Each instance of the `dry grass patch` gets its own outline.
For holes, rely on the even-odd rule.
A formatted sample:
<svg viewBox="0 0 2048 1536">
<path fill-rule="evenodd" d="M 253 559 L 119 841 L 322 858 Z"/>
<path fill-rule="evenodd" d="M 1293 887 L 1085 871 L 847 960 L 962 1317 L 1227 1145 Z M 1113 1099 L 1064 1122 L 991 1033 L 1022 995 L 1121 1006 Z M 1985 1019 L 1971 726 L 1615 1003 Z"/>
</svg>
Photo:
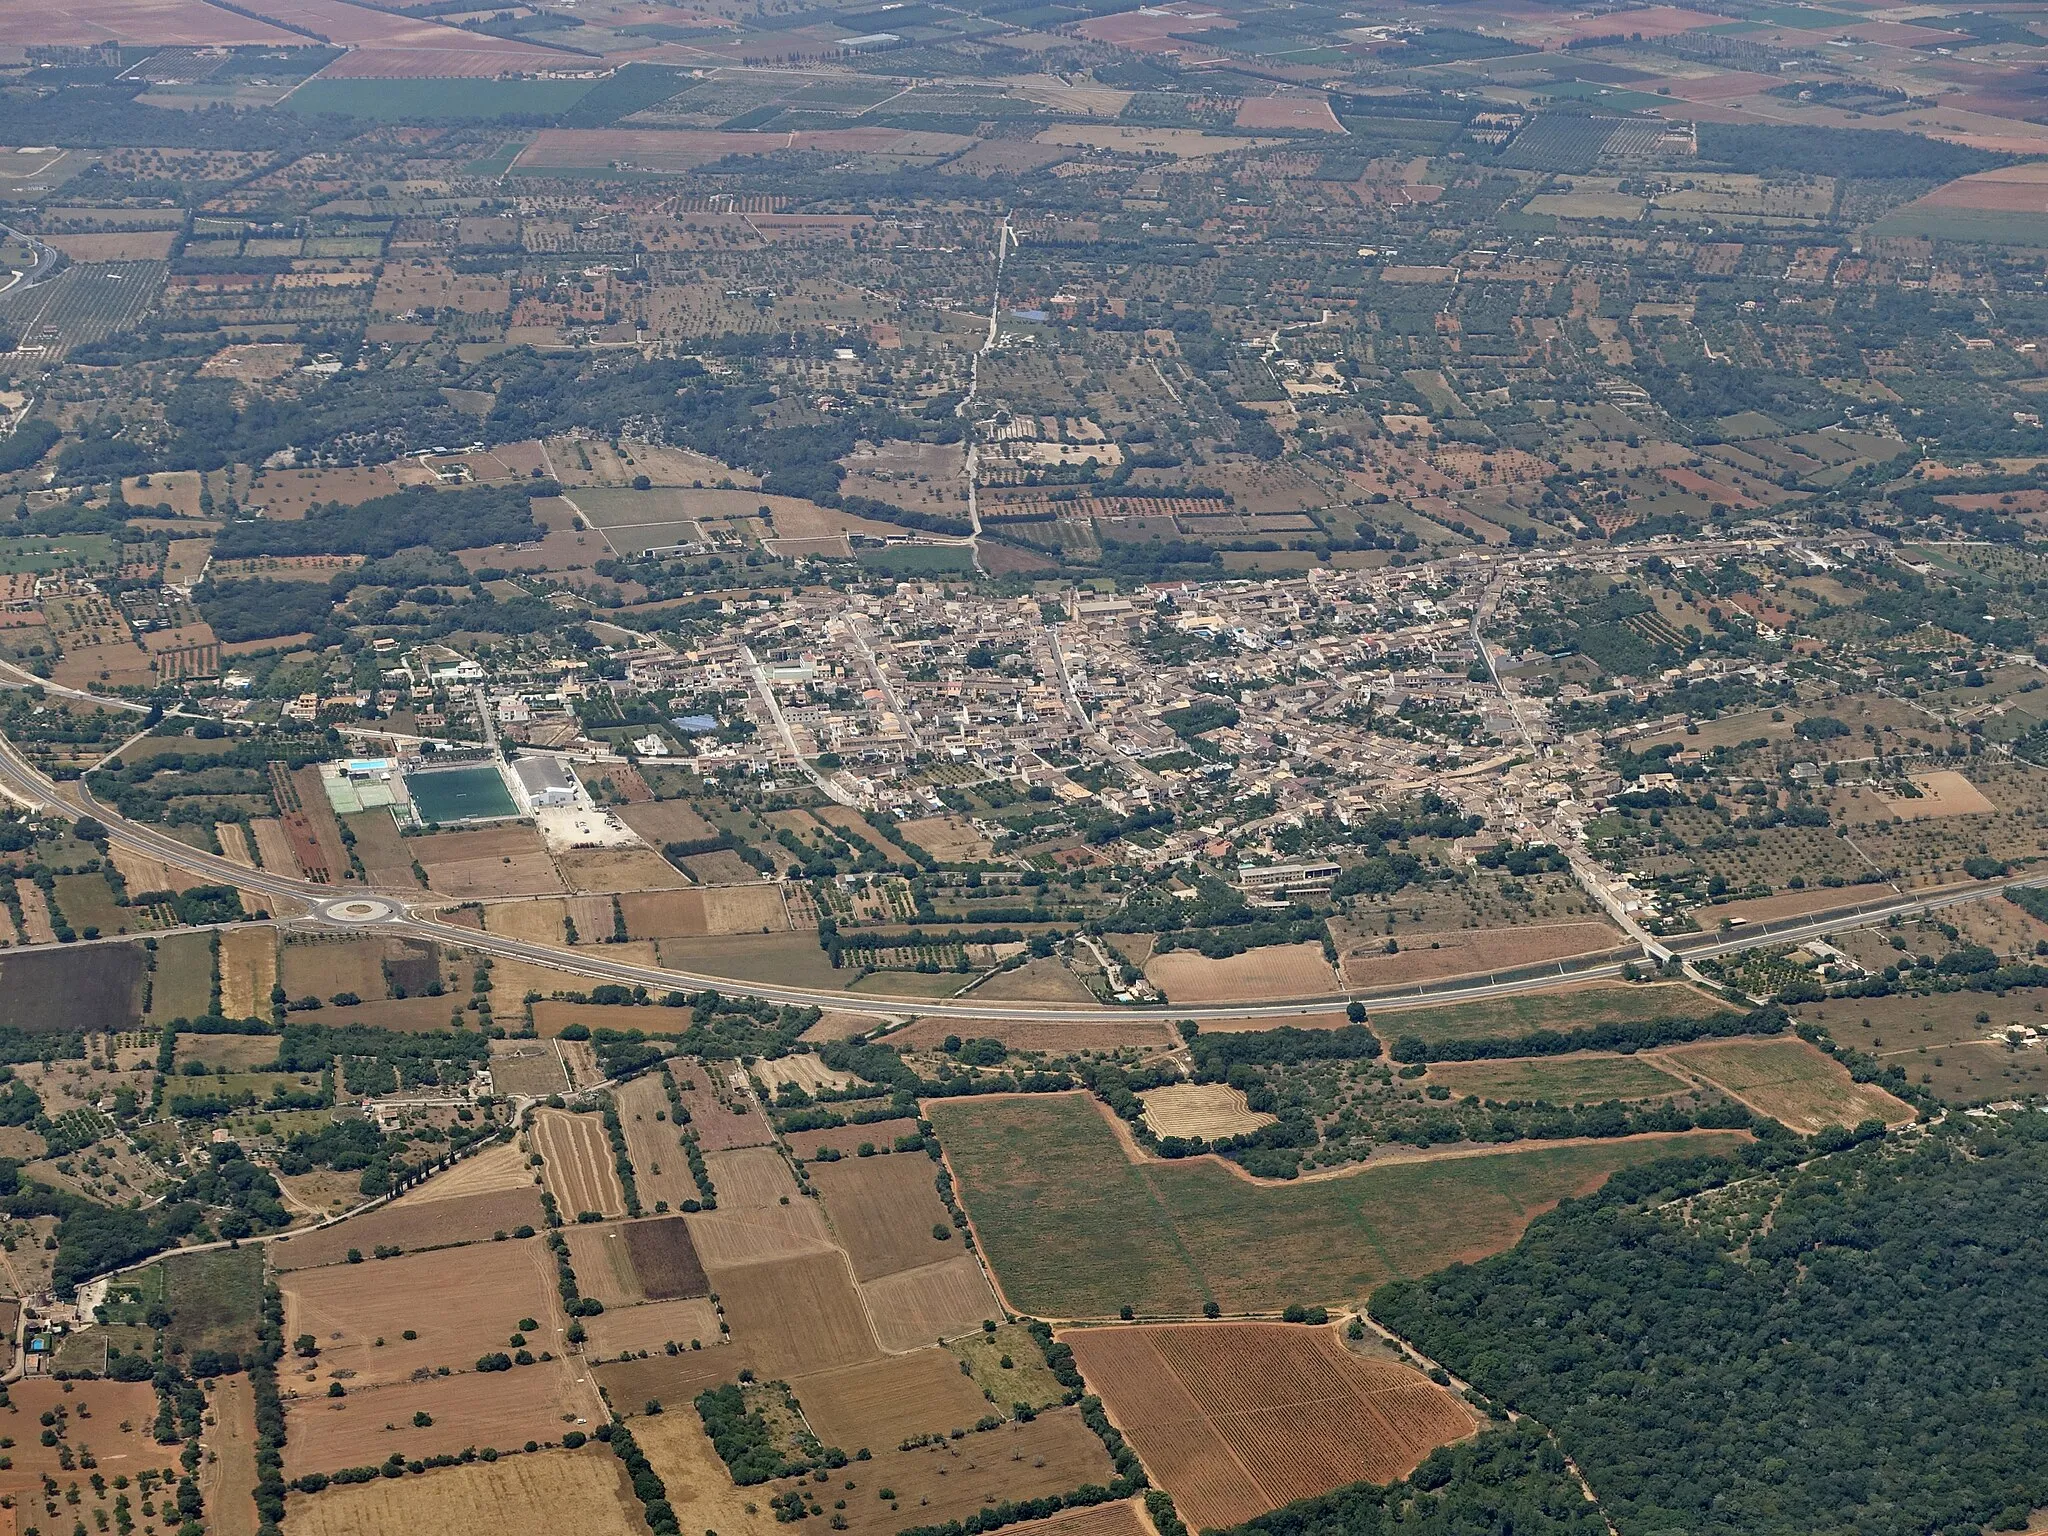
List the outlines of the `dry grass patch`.
<svg viewBox="0 0 2048 1536">
<path fill-rule="evenodd" d="M 1276 1116 L 1249 1110 L 1244 1093 L 1225 1084 L 1180 1083 L 1141 1094 L 1145 1122 L 1156 1136 L 1219 1140 L 1254 1131 L 1275 1121 Z"/>
<path fill-rule="evenodd" d="M 380 1246 L 396 1246 L 406 1253 L 493 1240 L 498 1231 L 511 1232 L 522 1226 L 538 1229 L 542 1219 L 538 1190 L 530 1185 L 496 1192 L 416 1202 L 411 1195 L 335 1224 L 264 1245 L 272 1267 L 281 1271 L 344 1263 L 351 1248 L 366 1256 Z"/>
<path fill-rule="evenodd" d="M 1430 1068 L 1429 1081 L 1448 1087 L 1455 1098 L 1473 1094 L 1484 1100 L 1543 1100 L 1561 1105 L 1663 1097 L 1686 1091 L 1687 1083 L 1660 1068 L 1649 1057 L 1585 1053 L 1564 1056 L 1437 1063 Z"/>
<path fill-rule="evenodd" d="M 906 1527 L 965 1519 L 985 1507 L 1070 1491 L 1084 1484 L 1107 1484 L 1115 1474 L 1099 1441 L 1080 1419 L 1078 1408 L 1063 1408 L 1041 1414 L 1028 1423 L 1010 1422 L 996 1429 L 908 1451 L 873 1446 L 873 1460 L 850 1467 L 855 1489 L 846 1493 L 849 1508 L 844 1512 L 852 1536 L 892 1536 Z M 878 1497 L 884 1488 L 897 1496 L 887 1502 Z"/>
<path fill-rule="evenodd" d="M 483 908 L 485 928 L 488 932 L 532 943 L 559 945 L 564 944 L 564 904 L 559 900 L 542 898 L 489 904 Z"/>
<path fill-rule="evenodd" d="M 595 1114 L 576 1114 L 544 1108 L 536 1112 L 528 1131 L 529 1146 L 543 1158 L 543 1177 L 566 1219 L 591 1211 L 615 1217 L 625 1213 L 624 1192 L 615 1168 L 610 1144 L 601 1120 Z"/>
<path fill-rule="evenodd" d="M 1913 1119 L 1913 1109 L 1874 1084 L 1857 1084 L 1842 1065 L 1807 1042 L 1796 1038 L 1706 1040 L 1656 1053 L 1656 1059 L 1682 1074 L 1724 1091 L 1758 1113 L 1777 1119 L 1793 1130 L 1809 1135 L 1829 1125 L 1852 1127 L 1870 1118 L 1894 1125 Z"/>
<path fill-rule="evenodd" d="M 736 1342 L 750 1353 L 763 1375 L 789 1377 L 877 1359 L 881 1353 L 842 1253 L 826 1251 L 733 1268 L 712 1268 L 711 1279 Z"/>
<path fill-rule="evenodd" d="M 555 1281 L 551 1257 L 541 1242 L 531 1241 L 505 1245 L 477 1245 L 289 1273 L 281 1281 L 287 1337 L 313 1334 L 320 1352 L 303 1373 L 296 1355 L 285 1368 L 292 1379 L 308 1391 L 330 1379 L 341 1379 L 351 1390 L 406 1381 L 422 1370 L 469 1370 L 478 1357 L 507 1347 L 523 1318 L 543 1320 L 542 1331 L 528 1334 L 530 1349 L 562 1351 L 560 1332 L 549 1320 Z"/>
<path fill-rule="evenodd" d="M 352 1393 L 338 1400 L 321 1395 L 286 1400 L 285 1474 L 290 1480 L 309 1472 L 381 1463 L 396 1451 L 410 1459 L 484 1448 L 515 1449 L 529 1440 L 549 1440 L 575 1427 L 587 1432 L 603 1418 L 603 1406 L 584 1363 L 559 1359 L 502 1373 L 465 1372 Z M 415 1425 L 417 1414 L 426 1414 L 432 1424 Z"/>
<path fill-rule="evenodd" d="M 982 1320 L 1002 1315 L 977 1256 L 963 1252 L 934 1264 L 897 1272 L 863 1283 L 859 1287 L 884 1348 L 902 1351 L 941 1339 L 954 1339 L 979 1329 Z"/>
<path fill-rule="evenodd" d="M 653 1302 L 616 1308 L 584 1321 L 587 1335 L 586 1353 L 595 1359 L 619 1358 L 644 1352 L 665 1354 L 667 1344 L 674 1343 L 682 1350 L 689 1350 L 694 1341 L 708 1347 L 717 1343 L 720 1337 L 716 1305 L 704 1297 Z"/>
<path fill-rule="evenodd" d="M 846 1249 L 857 1277 L 863 1281 L 936 1263 L 957 1253 L 960 1241 L 936 1189 L 937 1164 L 919 1152 L 850 1158 L 811 1165 L 808 1175 L 819 1192 L 838 1239 Z"/>
<path fill-rule="evenodd" d="M 220 965 L 223 1015 L 232 1018 L 270 1018 L 270 995 L 278 980 L 278 937 L 275 929 L 267 926 L 242 926 L 221 931 Z"/>
<path fill-rule="evenodd" d="M 1400 936 L 1401 950 L 1391 955 L 1371 949 L 1355 949 L 1342 956 L 1345 982 L 1358 987 L 1397 985 L 1452 976 L 1505 971 L 1543 962 L 1604 951 L 1622 942 L 1619 930 L 1602 921 L 1581 920 L 1510 928 L 1464 929 Z"/>
<path fill-rule="evenodd" d="M 616 1091 L 615 1098 L 642 1202 L 650 1211 L 664 1201 L 670 1209 L 679 1209 L 684 1201 L 698 1198 L 699 1193 L 680 1142 L 682 1132 L 670 1119 L 670 1108 L 662 1078 L 650 1072 L 626 1084 Z"/>
<path fill-rule="evenodd" d="M 1431 1449 L 1472 1434 L 1477 1423 L 1462 1401 L 1406 1366 L 1363 1360 L 1346 1352 L 1329 1329 L 1258 1323 L 1214 1323 L 1075 1331 L 1065 1335 L 1083 1375 L 1190 1523 L 1199 1529 L 1234 1525 L 1300 1498 L 1311 1497 L 1353 1482 L 1389 1483 L 1407 1475 Z"/>
<path fill-rule="evenodd" d="M 989 1409 L 971 1378 L 960 1371 L 957 1358 L 935 1346 L 885 1360 L 797 1378 L 791 1384 L 806 1418 L 823 1443 L 848 1450 L 897 1444 L 914 1435 L 968 1428 Z"/>
<path fill-rule="evenodd" d="M 1329 995 L 1341 987 L 1319 944 L 1300 944 L 1260 948 L 1223 959 L 1212 959 L 1190 950 L 1177 950 L 1153 957 L 1145 966 L 1145 975 L 1173 1002 L 1190 1004 L 1272 1000 Z"/>
<path fill-rule="evenodd" d="M 318 1495 L 291 1495 L 286 1520 L 297 1536 L 361 1536 L 375 1532 L 490 1532 L 494 1536 L 558 1536 L 567 1529 L 585 1536 L 640 1536 L 646 1527 L 620 1462 L 605 1448 L 594 1444 L 573 1450 L 559 1449 L 435 1470 L 419 1476 L 329 1488 Z"/>
</svg>

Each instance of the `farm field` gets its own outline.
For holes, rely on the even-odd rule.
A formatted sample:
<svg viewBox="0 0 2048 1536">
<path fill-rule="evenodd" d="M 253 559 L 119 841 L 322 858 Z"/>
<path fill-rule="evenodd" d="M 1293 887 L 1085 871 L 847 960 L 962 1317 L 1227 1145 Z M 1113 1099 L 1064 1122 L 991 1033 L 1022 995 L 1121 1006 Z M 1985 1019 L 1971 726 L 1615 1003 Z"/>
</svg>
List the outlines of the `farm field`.
<svg viewBox="0 0 2048 1536">
<path fill-rule="evenodd" d="M 713 1291 L 720 1297 L 736 1345 L 747 1352 L 764 1376 L 789 1377 L 872 1360 L 881 1353 L 841 1252 L 829 1250 L 736 1267 L 708 1266 Z"/>
<path fill-rule="evenodd" d="M 683 1216 L 666 1216 L 643 1221 L 572 1226 L 565 1231 L 580 1288 L 610 1308 L 705 1295 L 710 1289 Z"/>
<path fill-rule="evenodd" d="M 488 1531 L 497 1536 L 558 1536 L 567 1528 L 594 1536 L 638 1536 L 645 1524 L 620 1462 L 606 1447 L 593 1444 L 573 1450 L 556 1449 L 439 1469 L 416 1476 L 328 1488 L 317 1495 L 292 1494 L 286 1501 L 289 1527 L 305 1536 L 356 1536 L 379 1531 Z"/>
<path fill-rule="evenodd" d="M 210 1011 L 214 966 L 211 935 L 204 933 L 173 933 L 159 939 L 151 985 L 149 1017 L 152 1023 L 181 1018 L 198 1018 Z"/>
<path fill-rule="evenodd" d="M 858 1287 L 871 1315 L 879 1340 L 887 1350 L 908 1350 L 939 1339 L 952 1340 L 977 1330 L 982 1322 L 1001 1313 L 977 1257 L 971 1253 L 956 1253 L 953 1257 L 867 1281 Z"/>
<path fill-rule="evenodd" d="M 641 1202 L 649 1211 L 664 1202 L 670 1210 L 679 1209 L 684 1201 L 698 1198 L 699 1193 L 680 1142 L 681 1131 L 670 1120 L 670 1107 L 662 1077 L 649 1072 L 625 1084 L 615 1092 L 616 1107 L 621 1120 Z"/>
<path fill-rule="evenodd" d="M 1276 1116 L 1249 1110 L 1243 1091 L 1224 1084 L 1180 1083 L 1142 1093 L 1145 1123 L 1158 1137 L 1221 1139 L 1252 1132 L 1274 1121 Z"/>
<path fill-rule="evenodd" d="M 959 1240 L 934 1184 L 939 1166 L 920 1152 L 848 1158 L 811 1165 L 808 1174 L 819 1192 L 835 1233 L 850 1257 L 856 1277 L 864 1281 L 952 1257 Z"/>
<path fill-rule="evenodd" d="M 584 1353 L 591 1362 L 639 1354 L 662 1355 L 670 1342 L 687 1351 L 695 1344 L 715 1345 L 721 1337 L 716 1306 L 704 1297 L 608 1308 L 603 1314 L 584 1320 L 588 1337 Z"/>
<path fill-rule="evenodd" d="M 912 1117 L 786 1133 L 782 1139 L 799 1161 L 809 1161 L 827 1149 L 839 1152 L 843 1156 L 853 1156 L 864 1142 L 879 1148 L 892 1145 L 898 1138 L 917 1133 L 917 1122 Z"/>
<path fill-rule="evenodd" d="M 1154 956 L 1144 967 L 1145 974 L 1171 1002 L 1198 1004 L 1320 996 L 1337 992 L 1341 986 L 1318 944 L 1267 946 L 1224 959 L 1212 959 L 1187 949 Z"/>
<path fill-rule="evenodd" d="M 1724 1151 L 1745 1139 L 1735 1132 L 1634 1137 L 1587 1144 L 1526 1143 L 1515 1150 L 1401 1163 L 1277 1185 L 1258 1185 L 1211 1158 L 1134 1165 L 1090 1097 L 1072 1094 L 926 1103 L 984 1251 L 1012 1308 L 1050 1318 L 1112 1317 L 1126 1304 L 1142 1316 L 1191 1317 L 1210 1298 L 1232 1311 L 1269 1311 L 1293 1302 L 1353 1300 L 1389 1277 L 1418 1274 L 1507 1248 L 1533 1218 L 1563 1197 L 1588 1192 L 1618 1168 L 1670 1155 Z"/>
<path fill-rule="evenodd" d="M 1855 1083 L 1846 1068 L 1801 1038 L 1761 1038 L 1694 1042 L 1657 1053 L 1656 1058 L 1677 1072 L 1703 1080 L 1749 1106 L 1803 1134 L 1811 1134 L 1830 1124 L 1850 1128 L 1869 1118 L 1897 1125 L 1913 1118 L 1912 1108 L 1875 1085 Z"/>
<path fill-rule="evenodd" d="M 287 1445 L 284 1462 L 287 1477 L 382 1462 L 397 1450 L 411 1458 L 458 1453 L 467 1447 L 511 1449 L 579 1427 L 585 1432 L 603 1416 L 600 1400 L 583 1361 L 558 1359 L 506 1372 L 481 1373 L 474 1370 L 387 1385 L 334 1399 L 322 1394 L 286 1398 Z M 433 1422 L 417 1425 L 415 1415 L 423 1413 Z"/>
<path fill-rule="evenodd" d="M 596 1114 L 575 1114 L 544 1108 L 535 1113 L 527 1136 L 530 1147 L 544 1159 L 542 1173 L 566 1220 L 589 1210 L 608 1216 L 625 1215 L 625 1200 L 603 1123 Z"/>
<path fill-rule="evenodd" d="M 1731 1011 L 1730 1005 L 1686 983 L 1625 984 L 1601 982 L 1557 990 L 1472 1002 L 1409 1009 L 1381 1006 L 1373 1010 L 1369 1024 L 1386 1044 L 1410 1035 L 1432 1044 L 1451 1040 L 1508 1038 L 1544 1031 L 1566 1031 L 1605 1024 L 1643 1021 L 1665 1017 L 1704 1018 Z"/>
<path fill-rule="evenodd" d="M 222 932 L 220 962 L 223 1015 L 232 1018 L 259 1018 L 269 1021 L 270 994 L 278 979 L 277 932 L 269 926 L 235 927 Z"/>
<path fill-rule="evenodd" d="M 1473 1094 L 1484 1100 L 1544 1100 L 1558 1105 L 1656 1098 L 1684 1091 L 1688 1084 L 1658 1066 L 1653 1057 L 1583 1053 L 1564 1056 L 1438 1063 L 1430 1067 L 1429 1081 L 1448 1087 L 1454 1097 Z"/>
<path fill-rule="evenodd" d="M 886 1359 L 795 1378 L 791 1384 L 806 1418 L 823 1443 L 842 1447 L 894 1445 L 917 1433 L 941 1433 L 970 1426 L 990 1410 L 976 1384 L 959 1370 L 956 1356 L 933 1346 Z"/>
<path fill-rule="evenodd" d="M 1079 1329 L 1063 1334 L 1085 1379 L 1193 1528 L 1227 1527 L 1293 1501 L 1359 1481 L 1387 1483 L 1405 1476 L 1433 1448 L 1473 1433 L 1476 1416 L 1458 1398 L 1408 1366 L 1361 1359 L 1345 1350 L 1329 1328 L 1259 1323 L 1204 1323 L 1158 1327 Z"/>
<path fill-rule="evenodd" d="M 1541 962 L 1602 952 L 1622 942 L 1620 931 L 1602 922 L 1574 921 L 1501 929 L 1456 930 L 1404 936 L 1400 952 L 1388 955 L 1375 948 L 1348 951 L 1341 960 L 1345 982 L 1353 987 L 1396 986 L 1454 976 L 1501 972 Z"/>
<path fill-rule="evenodd" d="M 283 1271 L 344 1263 L 351 1248 L 367 1256 L 378 1246 L 396 1246 L 406 1253 L 492 1240 L 496 1231 L 510 1232 L 523 1225 L 538 1229 L 542 1219 L 538 1191 L 530 1185 L 490 1192 L 423 1199 L 415 1197 L 433 1189 L 435 1180 L 421 1190 L 334 1225 L 265 1244 L 272 1266 Z"/>
<path fill-rule="evenodd" d="M 538 1240 L 507 1244 L 485 1244 L 289 1273 L 281 1282 L 287 1336 L 314 1335 L 320 1354 L 301 1369 L 297 1357 L 280 1369 L 290 1377 L 283 1385 L 307 1388 L 329 1379 L 342 1379 L 354 1390 L 407 1381 L 422 1372 L 470 1370 L 477 1357 L 505 1347 L 511 1333 L 527 1331 L 534 1350 L 562 1351 L 561 1329 L 552 1320 L 554 1282 L 552 1257 Z M 520 1330 L 520 1321 L 538 1319 L 540 1331 Z"/>
<path fill-rule="evenodd" d="M 73 1481 L 80 1454 L 89 1452 L 106 1480 L 125 1475 L 132 1482 L 139 1472 L 176 1463 L 155 1440 L 156 1395 L 150 1383 L 95 1382 L 66 1384 L 47 1378 L 20 1381 L 9 1386 L 12 1411 L 0 1415 L 0 1425 L 18 1443 L 9 1452 L 10 1467 L 0 1470 L 0 1493 L 23 1505 L 41 1491 L 43 1477 Z M 53 1445 L 43 1445 L 34 1427 L 44 1413 L 53 1413 L 62 1406 L 68 1417 Z M 85 1504 L 109 1513 L 113 1495 L 81 1486 Z"/>
<path fill-rule="evenodd" d="M 2048 1053 L 2037 1047 L 2013 1051 L 1991 1036 L 2015 1023 L 2039 1027 L 2041 1020 L 2016 992 L 2005 999 L 1965 992 L 1922 997 L 1898 996 L 1801 1007 L 1794 1016 L 1820 1025 L 1840 1044 L 1876 1057 L 1884 1066 L 1898 1065 L 1915 1082 L 1949 1104 L 1970 1105 L 2048 1090 Z"/>
</svg>

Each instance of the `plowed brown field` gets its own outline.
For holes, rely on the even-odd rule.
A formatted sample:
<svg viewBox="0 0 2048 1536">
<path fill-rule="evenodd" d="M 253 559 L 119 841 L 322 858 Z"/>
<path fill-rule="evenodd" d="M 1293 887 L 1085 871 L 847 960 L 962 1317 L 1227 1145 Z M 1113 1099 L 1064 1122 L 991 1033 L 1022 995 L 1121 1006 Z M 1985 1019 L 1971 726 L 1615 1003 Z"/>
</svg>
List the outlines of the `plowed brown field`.
<svg viewBox="0 0 2048 1536">
<path fill-rule="evenodd" d="M 1405 1366 L 1361 1360 L 1345 1351 L 1330 1329 L 1264 1323 L 1209 1323 L 1078 1330 L 1064 1335 L 1084 1376 L 1189 1524 L 1199 1529 L 1234 1525 L 1288 1503 L 1358 1481 L 1389 1483 L 1407 1475 L 1431 1449 L 1473 1433 L 1476 1420 L 1458 1399 Z"/>
</svg>

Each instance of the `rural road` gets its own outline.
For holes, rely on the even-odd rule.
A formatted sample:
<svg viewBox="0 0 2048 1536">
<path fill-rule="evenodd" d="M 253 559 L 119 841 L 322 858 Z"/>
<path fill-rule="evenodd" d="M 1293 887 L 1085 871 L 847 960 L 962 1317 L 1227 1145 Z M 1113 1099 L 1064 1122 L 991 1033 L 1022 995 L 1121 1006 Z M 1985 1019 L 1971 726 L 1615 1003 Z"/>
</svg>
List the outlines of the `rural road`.
<svg viewBox="0 0 2048 1536">
<path fill-rule="evenodd" d="M 781 1005 L 823 1008 L 886 1020 L 914 1016 L 969 1020 L 1025 1019 L 1067 1023 L 1094 1023 L 1137 1015 L 1197 1021 L 1284 1020 L 1361 1001 L 1380 1013 L 1503 997 L 1575 981 L 1618 977 L 1625 962 L 1616 960 L 1575 968 L 1565 965 L 1392 989 L 1365 989 L 1254 1003 L 1059 1007 L 1036 1003 L 967 1002 L 889 997 L 733 978 L 606 958 L 600 946 L 566 948 L 534 943 L 438 920 L 408 899 L 417 895 L 369 887 L 340 889 L 241 864 L 201 851 L 153 827 L 129 821 L 96 801 L 80 780 L 69 797 L 4 738 L 0 738 L 0 790 L 20 803 L 70 820 L 87 813 L 106 826 L 110 843 L 220 883 L 309 907 L 308 924 L 415 938 L 653 992 L 711 990 Z M 1673 942 L 1687 961 L 1736 952 L 1762 943 L 1798 943 L 1854 923 L 1860 927 L 1998 894 L 2007 888 L 2048 885 L 2046 873 L 2020 879 L 2000 880 L 1753 927 L 1697 943 Z M 63 689 L 66 696 L 129 710 L 132 703 Z"/>
</svg>

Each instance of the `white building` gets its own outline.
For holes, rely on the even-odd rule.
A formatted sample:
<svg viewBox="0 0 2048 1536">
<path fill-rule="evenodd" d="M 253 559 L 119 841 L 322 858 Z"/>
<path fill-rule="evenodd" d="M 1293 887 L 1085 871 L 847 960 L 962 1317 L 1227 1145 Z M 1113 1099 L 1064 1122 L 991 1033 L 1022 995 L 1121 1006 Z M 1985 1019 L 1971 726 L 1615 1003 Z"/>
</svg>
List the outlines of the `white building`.
<svg viewBox="0 0 2048 1536">
<path fill-rule="evenodd" d="M 522 757 L 511 764 L 512 770 L 529 810 L 573 806 L 580 802 L 581 796 L 574 776 L 563 762 L 553 757 Z"/>
</svg>

